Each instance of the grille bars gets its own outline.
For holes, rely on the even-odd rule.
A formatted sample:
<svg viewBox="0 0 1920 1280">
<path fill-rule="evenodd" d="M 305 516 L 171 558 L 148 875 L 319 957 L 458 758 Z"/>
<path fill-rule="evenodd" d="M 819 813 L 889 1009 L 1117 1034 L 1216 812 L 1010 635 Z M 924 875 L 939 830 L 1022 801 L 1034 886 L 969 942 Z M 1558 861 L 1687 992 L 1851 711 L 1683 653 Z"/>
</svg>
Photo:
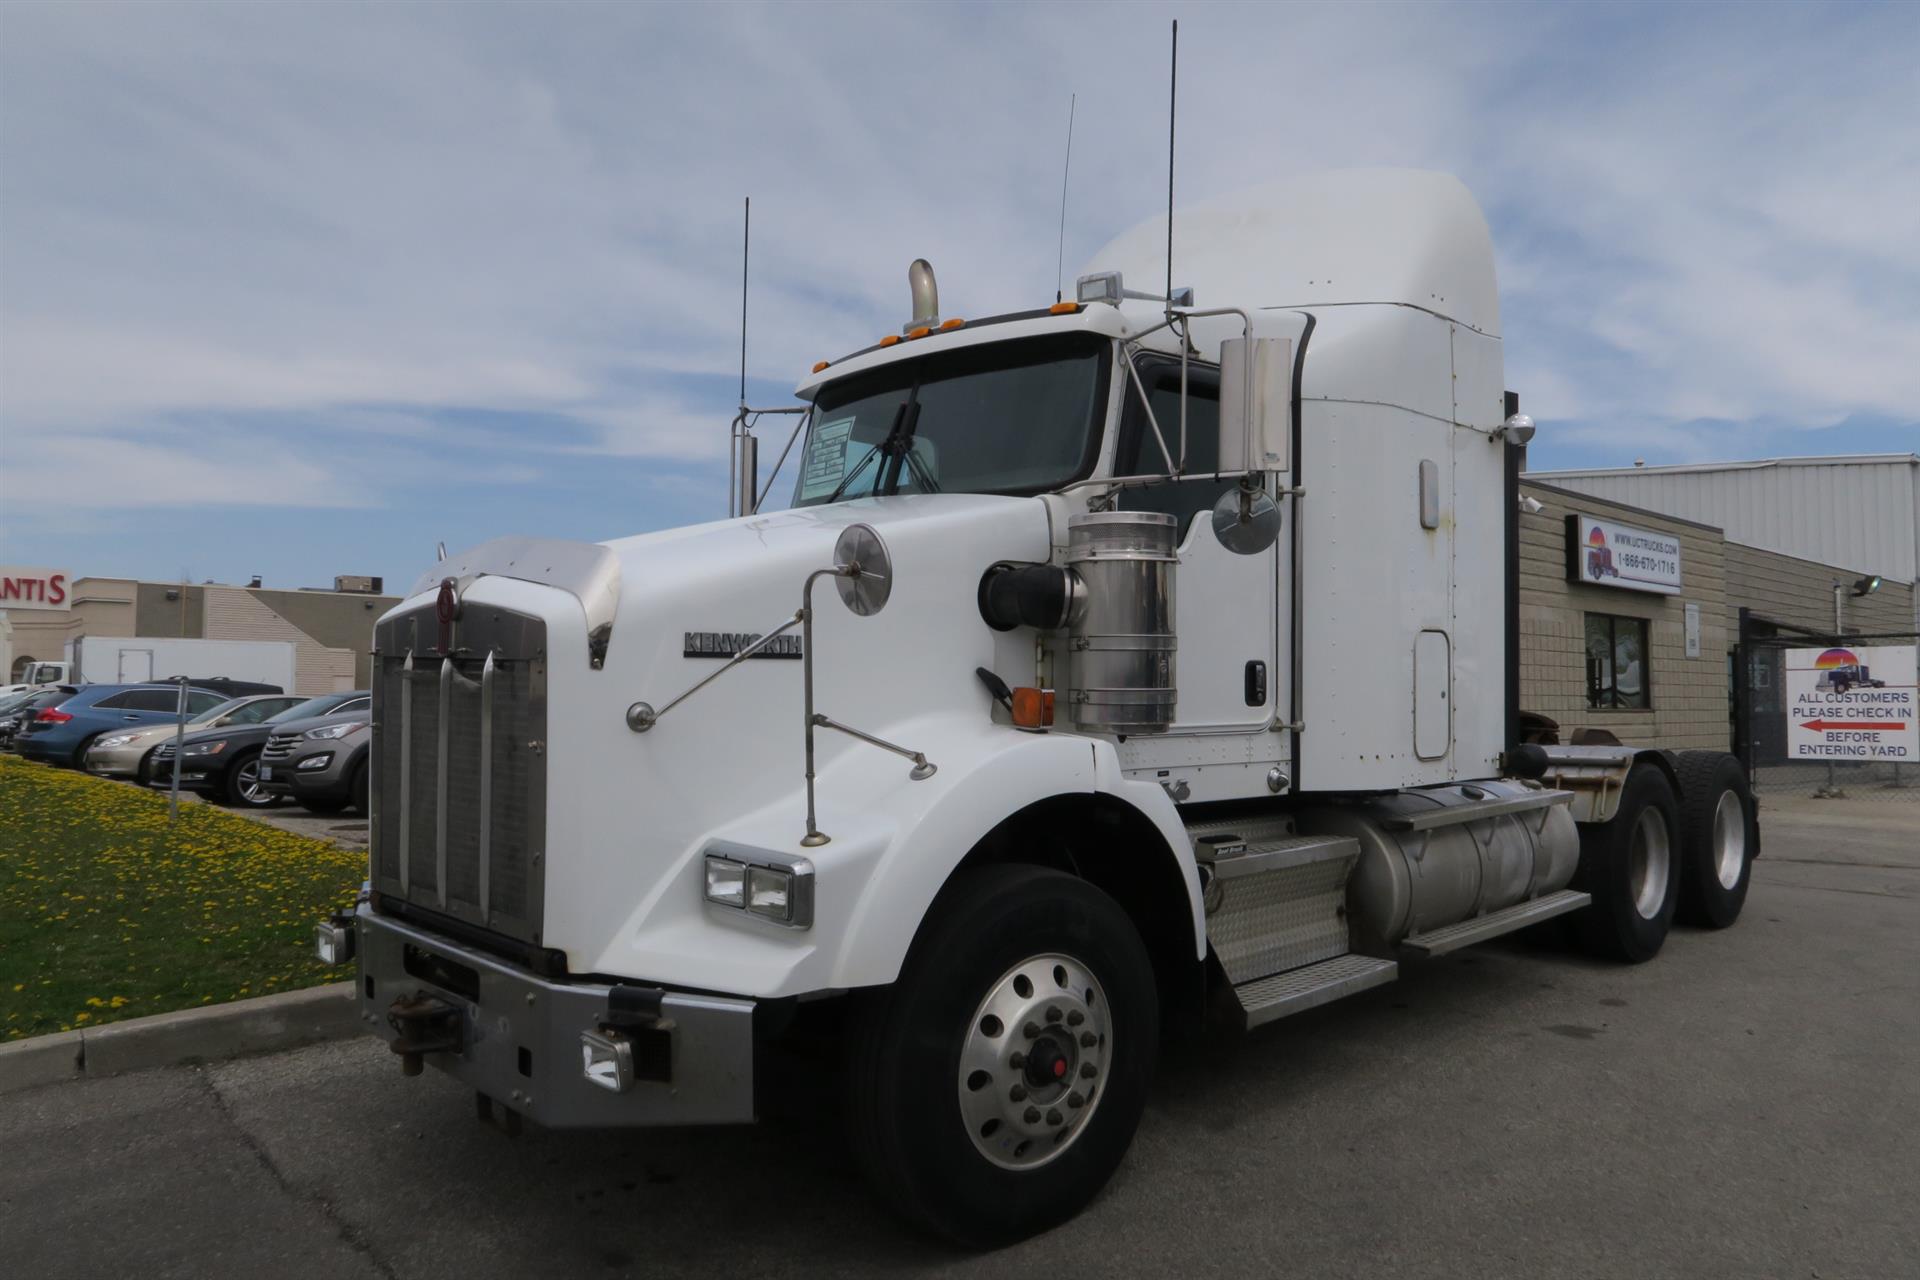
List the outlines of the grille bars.
<svg viewBox="0 0 1920 1280">
<path fill-rule="evenodd" d="M 448 746 L 452 679 L 454 671 L 451 655 L 442 658 L 438 681 L 438 697 L 436 775 L 435 850 L 436 886 L 439 905 L 444 908 L 447 904 L 447 811 L 448 789 Z"/>
<path fill-rule="evenodd" d="M 414 669 L 414 652 L 410 648 L 403 663 L 401 685 L 399 832 L 399 877 L 404 894 L 411 894 L 410 862 L 411 722 L 411 681 Z"/>
<path fill-rule="evenodd" d="M 493 764 L 493 710 L 495 667 L 495 652 L 490 648 L 483 664 L 481 680 L 479 787 L 478 864 L 478 903 L 483 919 L 492 924 L 490 894 L 490 852 Z"/>
</svg>

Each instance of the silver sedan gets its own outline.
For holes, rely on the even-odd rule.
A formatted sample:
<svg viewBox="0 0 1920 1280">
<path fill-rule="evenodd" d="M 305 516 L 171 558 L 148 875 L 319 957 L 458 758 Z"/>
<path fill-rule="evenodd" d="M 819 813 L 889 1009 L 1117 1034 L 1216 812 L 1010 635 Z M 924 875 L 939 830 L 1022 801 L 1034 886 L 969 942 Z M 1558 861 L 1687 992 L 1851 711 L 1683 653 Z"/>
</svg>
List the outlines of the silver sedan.
<svg viewBox="0 0 1920 1280">
<path fill-rule="evenodd" d="M 145 784 L 148 754 L 163 742 L 172 739 L 179 728 L 174 721 L 104 735 L 94 740 L 84 756 L 84 767 L 88 772 L 103 776 L 128 778 Z M 210 708 L 187 722 L 189 732 L 205 728 L 258 723 L 306 700 L 300 695 L 269 694 L 239 697 Z"/>
</svg>

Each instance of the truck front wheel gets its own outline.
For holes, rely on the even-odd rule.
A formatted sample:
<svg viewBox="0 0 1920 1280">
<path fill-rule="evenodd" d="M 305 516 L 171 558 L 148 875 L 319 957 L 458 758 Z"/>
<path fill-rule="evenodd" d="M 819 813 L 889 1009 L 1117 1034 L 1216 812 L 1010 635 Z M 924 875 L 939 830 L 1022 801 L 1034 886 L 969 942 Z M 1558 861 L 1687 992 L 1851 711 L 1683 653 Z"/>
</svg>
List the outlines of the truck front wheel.
<svg viewBox="0 0 1920 1280">
<path fill-rule="evenodd" d="M 1154 971 L 1136 928 L 1114 899 L 1078 878 L 1034 866 L 1000 864 L 965 873 L 941 894 L 895 985 L 862 998 L 851 1039 L 848 1076 L 854 1146 L 878 1192 L 909 1220 L 957 1242 L 976 1248 L 1012 1242 L 1070 1218 L 1099 1192 L 1125 1155 L 1143 1111 L 1158 1042 L 1158 1012 Z"/>
<path fill-rule="evenodd" d="M 1638 964 L 1657 955 L 1670 929 L 1679 896 L 1682 856 L 1678 809 L 1672 784 L 1659 766 L 1643 762 L 1631 766 L 1615 816 L 1606 823 L 1580 826 L 1581 854 L 1572 887 L 1590 893 L 1593 902 L 1570 919 L 1582 944 L 1595 954 Z"/>
</svg>

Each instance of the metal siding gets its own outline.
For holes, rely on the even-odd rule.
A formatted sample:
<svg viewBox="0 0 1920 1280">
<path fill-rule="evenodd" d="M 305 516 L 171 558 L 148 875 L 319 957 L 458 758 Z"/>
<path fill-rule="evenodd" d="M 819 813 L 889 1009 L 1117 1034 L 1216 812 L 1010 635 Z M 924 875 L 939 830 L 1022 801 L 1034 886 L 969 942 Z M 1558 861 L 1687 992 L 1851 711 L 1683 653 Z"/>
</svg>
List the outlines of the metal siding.
<svg viewBox="0 0 1920 1280">
<path fill-rule="evenodd" d="M 1913 582 L 1920 557 L 1920 463 L 1893 459 L 1745 464 L 1719 469 L 1648 469 L 1632 472 L 1532 472 L 1529 480 L 1720 527 L 1730 541 L 1860 572 L 1872 572 L 1900 582 Z"/>
</svg>

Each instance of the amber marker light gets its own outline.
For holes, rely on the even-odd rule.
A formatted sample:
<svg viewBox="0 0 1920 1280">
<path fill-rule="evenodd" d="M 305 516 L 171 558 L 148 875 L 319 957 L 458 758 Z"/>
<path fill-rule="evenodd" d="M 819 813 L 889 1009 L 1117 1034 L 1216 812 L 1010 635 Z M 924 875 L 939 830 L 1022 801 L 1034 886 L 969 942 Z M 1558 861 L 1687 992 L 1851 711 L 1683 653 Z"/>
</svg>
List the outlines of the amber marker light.
<svg viewBox="0 0 1920 1280">
<path fill-rule="evenodd" d="M 961 318 L 954 318 L 943 322 L 940 326 L 940 330 L 943 332 L 955 330 L 964 326 L 966 322 Z"/>
<path fill-rule="evenodd" d="M 878 347 L 885 348 L 897 344 L 902 340 L 900 336 L 896 334 L 889 334 L 879 340 Z"/>
<path fill-rule="evenodd" d="M 1051 726 L 1054 721 L 1054 691 L 1028 687 L 1018 687 L 1012 690 L 1011 712 L 1014 724 L 1019 727 L 1037 729 Z"/>
<path fill-rule="evenodd" d="M 920 326 L 910 330 L 905 336 L 910 340 L 918 339 L 929 335 L 931 329 L 926 326 Z"/>
<path fill-rule="evenodd" d="M 830 362 L 826 360 L 821 360 L 813 365 L 811 372 L 816 373 L 823 371 L 829 367 Z"/>
<path fill-rule="evenodd" d="M 1062 301 L 1051 305 L 1049 309 L 1050 314 L 1057 315 L 1075 314 L 1081 309 L 1081 305 L 1077 302 Z"/>
</svg>

